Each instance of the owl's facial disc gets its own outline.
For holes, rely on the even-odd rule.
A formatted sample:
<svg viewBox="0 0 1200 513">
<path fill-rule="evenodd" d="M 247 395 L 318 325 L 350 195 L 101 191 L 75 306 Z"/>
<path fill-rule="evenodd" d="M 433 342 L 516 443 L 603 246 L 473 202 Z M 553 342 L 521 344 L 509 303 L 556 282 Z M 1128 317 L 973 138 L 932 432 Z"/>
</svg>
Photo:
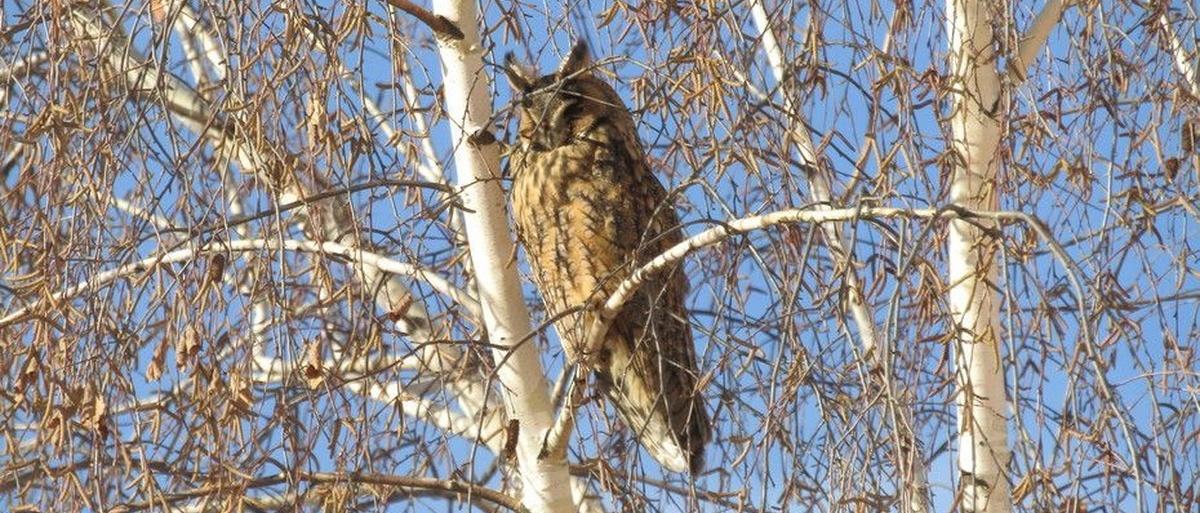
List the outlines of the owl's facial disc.
<svg viewBox="0 0 1200 513">
<path fill-rule="evenodd" d="M 521 119 L 521 137 L 529 142 L 530 146 L 537 151 L 547 151 L 568 144 L 573 137 L 572 118 L 579 102 L 578 99 L 544 90 L 527 93 L 522 100 Z"/>
<path fill-rule="evenodd" d="M 548 151 L 569 143 L 594 123 L 586 118 L 595 118 L 605 111 L 604 103 L 597 104 L 592 90 L 587 87 L 588 80 L 594 81 L 590 70 L 591 60 L 586 44 L 578 42 L 556 72 L 538 77 L 533 69 L 519 64 L 510 52 L 505 58 L 503 68 L 520 100 L 520 136 L 533 151 Z"/>
</svg>

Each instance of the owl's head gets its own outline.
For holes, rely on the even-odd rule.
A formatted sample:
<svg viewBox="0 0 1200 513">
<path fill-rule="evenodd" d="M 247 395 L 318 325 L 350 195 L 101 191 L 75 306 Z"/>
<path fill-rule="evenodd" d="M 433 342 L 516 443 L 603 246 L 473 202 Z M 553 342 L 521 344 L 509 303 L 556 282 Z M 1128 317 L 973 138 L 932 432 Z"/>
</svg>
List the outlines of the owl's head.
<svg viewBox="0 0 1200 513">
<path fill-rule="evenodd" d="M 569 143 L 586 133 L 598 124 L 605 121 L 616 121 L 618 116 L 629 116 L 628 111 L 613 88 L 593 74 L 591 58 L 586 44 L 579 40 L 554 74 L 538 76 L 535 71 L 516 62 L 511 53 L 506 56 L 504 68 L 519 103 L 519 135 L 532 151 L 547 151 Z"/>
</svg>

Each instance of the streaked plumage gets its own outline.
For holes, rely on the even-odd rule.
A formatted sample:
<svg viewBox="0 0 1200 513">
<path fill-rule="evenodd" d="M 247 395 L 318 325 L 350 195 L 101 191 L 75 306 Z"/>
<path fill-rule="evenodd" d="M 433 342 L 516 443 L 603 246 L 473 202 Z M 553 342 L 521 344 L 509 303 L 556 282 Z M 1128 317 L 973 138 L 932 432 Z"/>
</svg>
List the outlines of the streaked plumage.
<svg viewBox="0 0 1200 513">
<path fill-rule="evenodd" d="M 608 298 L 633 269 L 682 239 L 681 225 L 664 189 L 650 169 L 634 128 L 633 118 L 613 88 L 592 73 L 586 46 L 579 42 L 556 73 L 538 77 L 507 59 L 506 70 L 521 100 L 519 141 L 508 160 L 513 177 L 512 205 L 517 226 L 549 317 Z M 598 354 L 587 357 L 599 387 L 653 457 L 670 470 L 699 471 L 711 428 L 697 386 L 699 379 L 693 341 L 684 304 L 688 283 L 680 267 L 650 278 L 611 325 Z M 595 314 L 585 310 L 565 315 L 554 323 L 569 361 L 580 363 L 583 340 Z"/>
</svg>

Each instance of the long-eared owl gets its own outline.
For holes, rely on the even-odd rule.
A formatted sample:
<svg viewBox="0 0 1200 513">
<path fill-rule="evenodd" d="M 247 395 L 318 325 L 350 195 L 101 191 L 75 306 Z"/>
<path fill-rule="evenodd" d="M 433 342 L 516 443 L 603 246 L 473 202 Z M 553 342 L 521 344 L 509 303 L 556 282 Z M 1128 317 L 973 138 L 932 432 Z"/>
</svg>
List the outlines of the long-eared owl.
<svg viewBox="0 0 1200 513">
<path fill-rule="evenodd" d="M 510 155 L 513 213 L 542 299 L 558 333 L 569 361 L 587 363 L 599 388 L 651 455 L 669 470 L 699 472 L 711 430 L 698 386 L 700 379 L 692 336 L 685 305 L 688 283 L 681 266 L 649 277 L 613 321 L 595 354 L 583 355 L 585 340 L 596 313 L 587 307 L 608 298 L 632 270 L 682 240 L 682 227 L 664 188 L 652 173 L 635 130 L 633 117 L 613 88 L 594 74 L 586 44 L 579 42 L 554 74 L 539 76 L 514 61 L 510 53 L 504 67 L 520 102 L 519 140 Z"/>
</svg>

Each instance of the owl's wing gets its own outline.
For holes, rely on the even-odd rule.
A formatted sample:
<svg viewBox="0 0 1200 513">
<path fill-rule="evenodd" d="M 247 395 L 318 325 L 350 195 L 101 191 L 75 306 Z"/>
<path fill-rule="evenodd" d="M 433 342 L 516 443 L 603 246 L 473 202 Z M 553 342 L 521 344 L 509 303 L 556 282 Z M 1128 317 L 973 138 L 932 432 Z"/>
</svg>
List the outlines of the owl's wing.
<svg viewBox="0 0 1200 513">
<path fill-rule="evenodd" d="M 678 472 L 699 471 L 703 463 L 703 450 L 711 435 L 706 412 L 697 385 L 700 380 L 691 330 L 685 303 L 688 285 L 681 265 L 648 277 L 611 325 L 605 347 L 609 354 L 608 367 L 596 372 L 613 404 L 652 456 L 667 468 Z M 639 266 L 657 256 L 683 239 L 682 227 L 665 189 L 650 170 L 644 158 L 632 158 L 625 164 L 631 183 L 623 189 L 635 192 L 630 210 L 638 221 L 636 243 L 625 248 Z M 626 140 L 622 154 L 639 157 L 643 154 L 635 141 Z"/>
</svg>

